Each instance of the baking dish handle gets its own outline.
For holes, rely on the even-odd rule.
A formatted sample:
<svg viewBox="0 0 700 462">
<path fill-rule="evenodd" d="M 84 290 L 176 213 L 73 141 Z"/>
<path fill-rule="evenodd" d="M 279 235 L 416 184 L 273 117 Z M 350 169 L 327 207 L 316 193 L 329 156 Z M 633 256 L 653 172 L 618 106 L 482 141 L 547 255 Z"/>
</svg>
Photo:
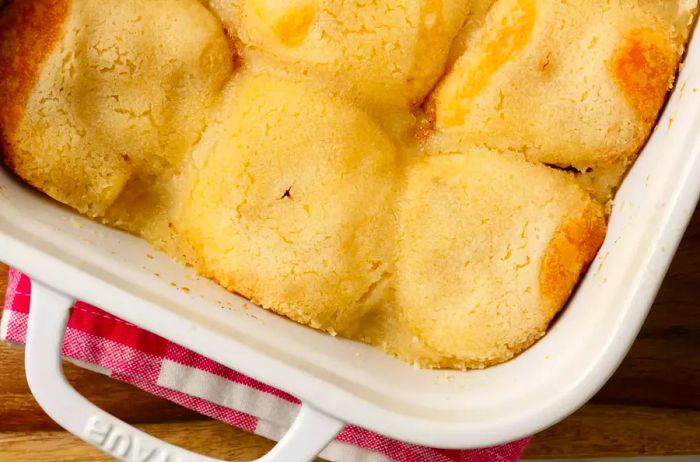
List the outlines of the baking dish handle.
<svg viewBox="0 0 700 462">
<path fill-rule="evenodd" d="M 36 281 L 32 281 L 32 287 L 25 356 L 25 371 L 29 386 L 36 400 L 51 418 L 64 428 L 85 441 L 119 460 L 139 462 L 213 462 L 217 460 L 188 451 L 155 438 L 110 415 L 90 402 L 76 391 L 67 381 L 62 371 L 61 354 L 62 343 L 69 315 L 75 300 Z M 258 462 L 303 462 L 311 460 L 318 455 L 343 427 L 343 423 L 320 412 L 307 404 L 302 404 L 299 414 L 288 432 L 270 452 L 258 460 Z"/>
</svg>

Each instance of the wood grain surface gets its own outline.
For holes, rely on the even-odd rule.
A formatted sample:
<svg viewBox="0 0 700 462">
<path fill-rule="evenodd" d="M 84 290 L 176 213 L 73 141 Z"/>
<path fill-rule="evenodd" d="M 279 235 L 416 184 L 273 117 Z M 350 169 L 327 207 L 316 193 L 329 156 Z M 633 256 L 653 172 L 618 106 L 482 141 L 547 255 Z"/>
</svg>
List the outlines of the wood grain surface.
<svg viewBox="0 0 700 462">
<path fill-rule="evenodd" d="M 547 458 L 700 454 L 700 212 L 696 212 L 647 321 L 626 359 L 605 387 L 583 408 L 562 422 L 535 436 L 526 454 L 526 458 Z M 70 382 L 89 399 L 113 414 L 162 439 L 213 457 L 234 461 L 251 461 L 270 449 L 272 442 L 211 420 L 127 385 L 66 363 L 65 370 Z M 104 461 L 108 458 L 59 428 L 36 405 L 27 387 L 22 368 L 22 350 L 0 345 L 0 460 L 17 461 Z M 0 266 L 0 291 L 4 291 L 7 270 Z"/>
</svg>

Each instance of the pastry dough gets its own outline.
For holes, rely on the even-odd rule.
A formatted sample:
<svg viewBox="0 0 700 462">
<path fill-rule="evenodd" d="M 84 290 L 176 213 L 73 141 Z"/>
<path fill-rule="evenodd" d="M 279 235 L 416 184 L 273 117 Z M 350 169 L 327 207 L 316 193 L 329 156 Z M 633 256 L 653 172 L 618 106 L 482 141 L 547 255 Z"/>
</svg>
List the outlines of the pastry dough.
<svg viewBox="0 0 700 462">
<path fill-rule="evenodd" d="M 138 235 L 226 287 L 275 312 L 323 331 L 375 345 L 406 361 L 425 367 L 479 368 L 508 360 L 542 337 L 606 237 L 606 203 L 654 125 L 681 58 L 696 5 L 695 1 L 632 0 L 567 2 L 536 0 L 392 0 L 388 2 L 307 0 L 12 0 L 0 13 L 0 144 L 5 164 L 33 187 L 93 218 Z"/>
</svg>

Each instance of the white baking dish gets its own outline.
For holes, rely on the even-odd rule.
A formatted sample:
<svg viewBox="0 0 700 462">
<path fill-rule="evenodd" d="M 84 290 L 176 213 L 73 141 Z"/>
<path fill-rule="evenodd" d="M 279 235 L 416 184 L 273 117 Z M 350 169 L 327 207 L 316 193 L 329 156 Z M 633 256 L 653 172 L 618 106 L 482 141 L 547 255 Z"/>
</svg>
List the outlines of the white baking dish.
<svg viewBox="0 0 700 462">
<path fill-rule="evenodd" d="M 511 362 L 481 371 L 455 372 L 418 370 L 393 359 L 368 346 L 321 334 L 260 309 L 243 307 L 245 300 L 193 275 L 191 271 L 150 250 L 144 241 L 94 223 L 24 186 L 5 170 L 0 170 L 0 259 L 25 271 L 34 281 L 27 354 L 27 378 L 40 403 L 59 423 L 95 445 L 95 427 L 106 423 L 135 436 L 136 431 L 83 402 L 60 378 L 58 348 L 68 307 L 74 298 L 85 300 L 129 321 L 302 399 L 305 411 L 286 438 L 266 460 L 305 460 L 317 452 L 347 422 L 402 440 L 445 448 L 481 447 L 519 438 L 551 425 L 577 409 L 599 389 L 621 361 L 642 324 L 700 195 L 700 39 L 694 38 L 675 89 L 654 134 L 618 193 L 606 242 L 564 312 L 541 341 Z M 201 460 L 196 456 L 139 434 L 141 443 L 177 455 L 183 460 Z M 102 449 L 128 459 L 105 443 Z M 189 294 L 177 288 L 190 287 Z"/>
</svg>

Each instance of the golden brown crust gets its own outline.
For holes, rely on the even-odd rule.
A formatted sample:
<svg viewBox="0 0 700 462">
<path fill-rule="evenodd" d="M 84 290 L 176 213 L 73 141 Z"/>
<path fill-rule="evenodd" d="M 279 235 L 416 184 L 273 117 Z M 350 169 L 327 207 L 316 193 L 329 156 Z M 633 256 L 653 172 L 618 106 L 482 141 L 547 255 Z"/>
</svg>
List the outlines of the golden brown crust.
<svg viewBox="0 0 700 462">
<path fill-rule="evenodd" d="M 0 105 L 0 145 L 5 162 L 13 169 L 16 161 L 13 138 L 16 130 L 23 116 L 25 105 L 31 91 L 38 78 L 41 66 L 61 36 L 61 30 L 69 11 L 70 0 L 11 0 L 0 14 Z"/>
<path fill-rule="evenodd" d="M 626 38 L 624 43 L 616 52 L 612 61 L 612 72 L 616 81 L 629 103 L 635 110 L 641 122 L 650 127 L 655 121 L 669 89 L 671 88 L 678 58 L 668 39 L 660 33 L 647 28 L 632 30 Z"/>
<path fill-rule="evenodd" d="M 528 45 L 531 40 L 538 13 L 536 2 L 532 0 L 514 0 L 508 12 L 494 24 L 479 44 L 478 52 L 473 62 L 468 62 L 460 69 L 456 67 L 450 71 L 458 76 L 457 84 L 451 84 L 449 80 L 444 80 L 438 86 L 436 97 L 443 99 L 446 103 L 437 105 L 437 124 L 443 128 L 447 128 L 465 124 L 466 113 L 471 110 L 471 104 L 466 104 L 486 89 L 498 71 L 510 61 Z"/>
<path fill-rule="evenodd" d="M 580 276 L 594 258 L 603 242 L 607 231 L 607 227 L 602 208 L 596 204 L 589 207 L 581 214 L 572 218 L 561 224 L 550 241 L 542 261 L 539 277 L 540 292 L 552 316 L 562 308 L 570 295 Z"/>
<path fill-rule="evenodd" d="M 655 20 L 651 6 L 635 16 L 603 1 L 586 6 L 536 0 L 485 1 L 465 27 L 464 44 L 445 68 L 448 48 L 467 12 L 462 0 L 392 0 L 381 16 L 374 13 L 380 2 L 352 1 L 364 10 L 302 0 L 287 4 L 252 0 L 233 2 L 249 6 L 237 21 L 226 21 L 228 44 L 234 44 L 233 65 L 218 21 L 197 1 L 14 0 L 0 16 L 0 144 L 9 165 L 26 180 L 53 197 L 111 225 L 132 231 L 256 304 L 310 327 L 375 345 L 407 361 L 427 367 L 481 368 L 509 360 L 542 337 L 600 247 L 606 233 L 605 210 L 578 187 L 573 177 L 540 164 L 594 170 L 580 185 L 605 188 L 605 201 L 650 130 L 670 86 L 682 48 L 672 24 Z M 193 19 L 174 28 L 170 18 Z"/>
</svg>

